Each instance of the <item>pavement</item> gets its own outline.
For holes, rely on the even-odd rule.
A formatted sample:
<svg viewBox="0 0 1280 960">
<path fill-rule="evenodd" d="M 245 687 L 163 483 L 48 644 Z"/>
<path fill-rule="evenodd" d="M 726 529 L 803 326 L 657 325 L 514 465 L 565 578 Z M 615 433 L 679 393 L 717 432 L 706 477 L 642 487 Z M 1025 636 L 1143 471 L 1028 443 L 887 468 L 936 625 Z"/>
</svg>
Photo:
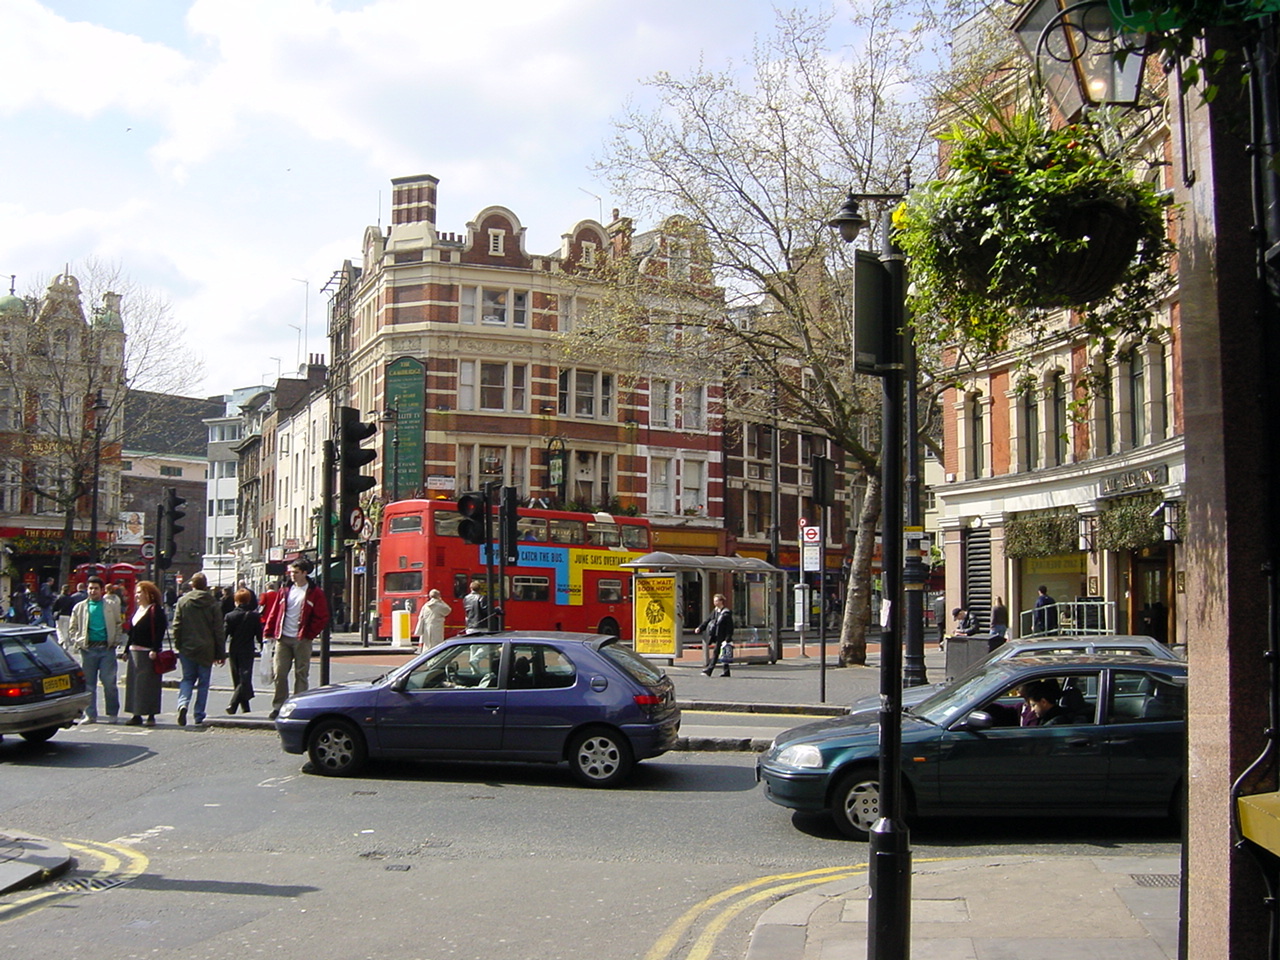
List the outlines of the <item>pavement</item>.
<svg viewBox="0 0 1280 960">
<path fill-rule="evenodd" d="M 911 882 L 910 956 L 917 960 L 1170 960 L 1178 956 L 1179 861 L 1175 857 L 1006 856 L 914 860 Z M 684 711 L 680 749 L 762 751 L 778 732 L 817 716 L 839 715 L 853 699 L 878 692 L 878 647 L 870 645 L 867 666 L 836 668 L 834 643 L 821 680 L 815 643 L 788 645 L 776 664 L 735 664 L 730 678 L 702 675 L 702 653 L 694 647 L 667 666 Z M 810 871 L 797 875 L 790 893 L 772 903 L 755 922 L 746 960 L 863 960 L 867 955 L 868 888 L 865 867 Z M 59 842 L 0 827 L 0 894 L 48 882 L 74 865 L 71 852 Z M 364 647 L 357 634 L 338 634 L 331 641 L 330 679 L 335 682 L 376 675 L 412 656 L 412 650 L 380 644 Z M 206 726 L 275 729 L 263 712 L 232 716 L 210 712 Z M 932 643 L 925 655 L 929 680 L 944 679 L 942 655 Z M 214 693 L 231 690 L 215 678 Z"/>
</svg>

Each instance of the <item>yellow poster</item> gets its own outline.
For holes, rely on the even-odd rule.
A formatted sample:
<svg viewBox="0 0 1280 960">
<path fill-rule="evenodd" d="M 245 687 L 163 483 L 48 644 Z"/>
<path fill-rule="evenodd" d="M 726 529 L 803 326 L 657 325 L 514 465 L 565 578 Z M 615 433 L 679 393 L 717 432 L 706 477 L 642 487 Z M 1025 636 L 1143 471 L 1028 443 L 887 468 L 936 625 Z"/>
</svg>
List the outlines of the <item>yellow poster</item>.
<svg viewBox="0 0 1280 960">
<path fill-rule="evenodd" d="M 633 578 L 634 598 L 634 650 L 641 655 L 674 657 L 678 655 L 677 644 L 678 627 L 676 614 L 677 604 L 677 592 L 676 577 L 669 575 L 648 575 L 638 574 Z"/>
</svg>

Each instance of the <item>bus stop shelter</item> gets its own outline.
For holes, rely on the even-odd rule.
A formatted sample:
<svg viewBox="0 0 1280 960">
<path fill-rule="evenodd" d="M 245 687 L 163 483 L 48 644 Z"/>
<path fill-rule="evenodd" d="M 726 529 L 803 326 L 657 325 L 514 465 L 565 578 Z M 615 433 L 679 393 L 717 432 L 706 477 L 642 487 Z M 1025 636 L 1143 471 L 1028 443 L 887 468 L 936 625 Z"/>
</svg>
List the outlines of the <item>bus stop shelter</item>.
<svg viewBox="0 0 1280 960">
<path fill-rule="evenodd" d="M 771 663 L 782 657 L 781 626 L 774 614 L 775 605 L 769 599 L 776 591 L 783 588 L 785 571 L 758 558 L 688 555 L 654 552 L 620 565 L 634 570 L 667 573 L 698 573 L 705 587 L 707 573 L 729 574 L 733 579 L 731 608 L 737 617 L 746 613 L 746 623 L 737 627 L 734 634 L 735 660 L 766 659 Z M 758 626 L 751 623 L 758 617 L 766 626 L 766 636 L 761 640 Z M 751 584 L 761 584 L 761 590 L 752 591 Z"/>
</svg>

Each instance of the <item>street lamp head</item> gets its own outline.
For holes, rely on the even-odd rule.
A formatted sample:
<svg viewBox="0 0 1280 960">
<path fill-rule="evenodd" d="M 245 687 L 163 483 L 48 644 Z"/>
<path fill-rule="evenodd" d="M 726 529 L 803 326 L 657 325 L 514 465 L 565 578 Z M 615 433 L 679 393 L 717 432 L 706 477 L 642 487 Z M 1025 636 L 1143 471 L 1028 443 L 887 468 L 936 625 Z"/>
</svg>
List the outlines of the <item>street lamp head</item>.
<svg viewBox="0 0 1280 960">
<path fill-rule="evenodd" d="M 1033 0 L 1023 6 L 1012 26 L 1013 32 L 1033 62 L 1037 83 L 1049 93 L 1069 120 L 1086 108 L 1100 106 L 1137 107 L 1140 101 L 1148 38 L 1139 25 L 1140 15 L 1125 21 L 1116 17 L 1106 0 Z"/>
<path fill-rule="evenodd" d="M 837 230 L 845 243 L 853 243 L 862 231 L 870 222 L 860 211 L 858 200 L 850 191 L 847 197 L 833 217 L 827 222 L 827 226 Z"/>
<path fill-rule="evenodd" d="M 378 422 L 384 426 L 394 426 L 398 421 L 398 409 L 393 407 L 389 407 L 384 409 L 379 418 Z"/>
<path fill-rule="evenodd" d="M 109 405 L 105 399 L 101 387 L 96 391 L 96 396 L 91 409 L 100 413 L 109 409 Z"/>
</svg>

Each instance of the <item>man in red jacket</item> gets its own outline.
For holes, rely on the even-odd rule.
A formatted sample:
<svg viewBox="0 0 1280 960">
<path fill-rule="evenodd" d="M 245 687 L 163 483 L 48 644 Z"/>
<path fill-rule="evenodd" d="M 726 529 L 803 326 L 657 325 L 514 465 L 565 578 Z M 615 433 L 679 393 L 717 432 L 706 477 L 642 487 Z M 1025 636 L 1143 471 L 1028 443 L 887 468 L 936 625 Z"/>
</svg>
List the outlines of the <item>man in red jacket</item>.
<svg viewBox="0 0 1280 960">
<path fill-rule="evenodd" d="M 281 706 L 289 696 L 289 675 L 292 670 L 294 676 L 293 693 L 300 693 L 308 689 L 312 642 L 328 624 L 330 615 L 327 599 L 320 587 L 309 580 L 312 564 L 303 558 L 292 562 L 289 567 L 290 586 L 280 588 L 264 621 L 264 637 L 277 641 L 274 660 L 275 688 L 272 710 L 268 719 L 276 719 Z"/>
</svg>

